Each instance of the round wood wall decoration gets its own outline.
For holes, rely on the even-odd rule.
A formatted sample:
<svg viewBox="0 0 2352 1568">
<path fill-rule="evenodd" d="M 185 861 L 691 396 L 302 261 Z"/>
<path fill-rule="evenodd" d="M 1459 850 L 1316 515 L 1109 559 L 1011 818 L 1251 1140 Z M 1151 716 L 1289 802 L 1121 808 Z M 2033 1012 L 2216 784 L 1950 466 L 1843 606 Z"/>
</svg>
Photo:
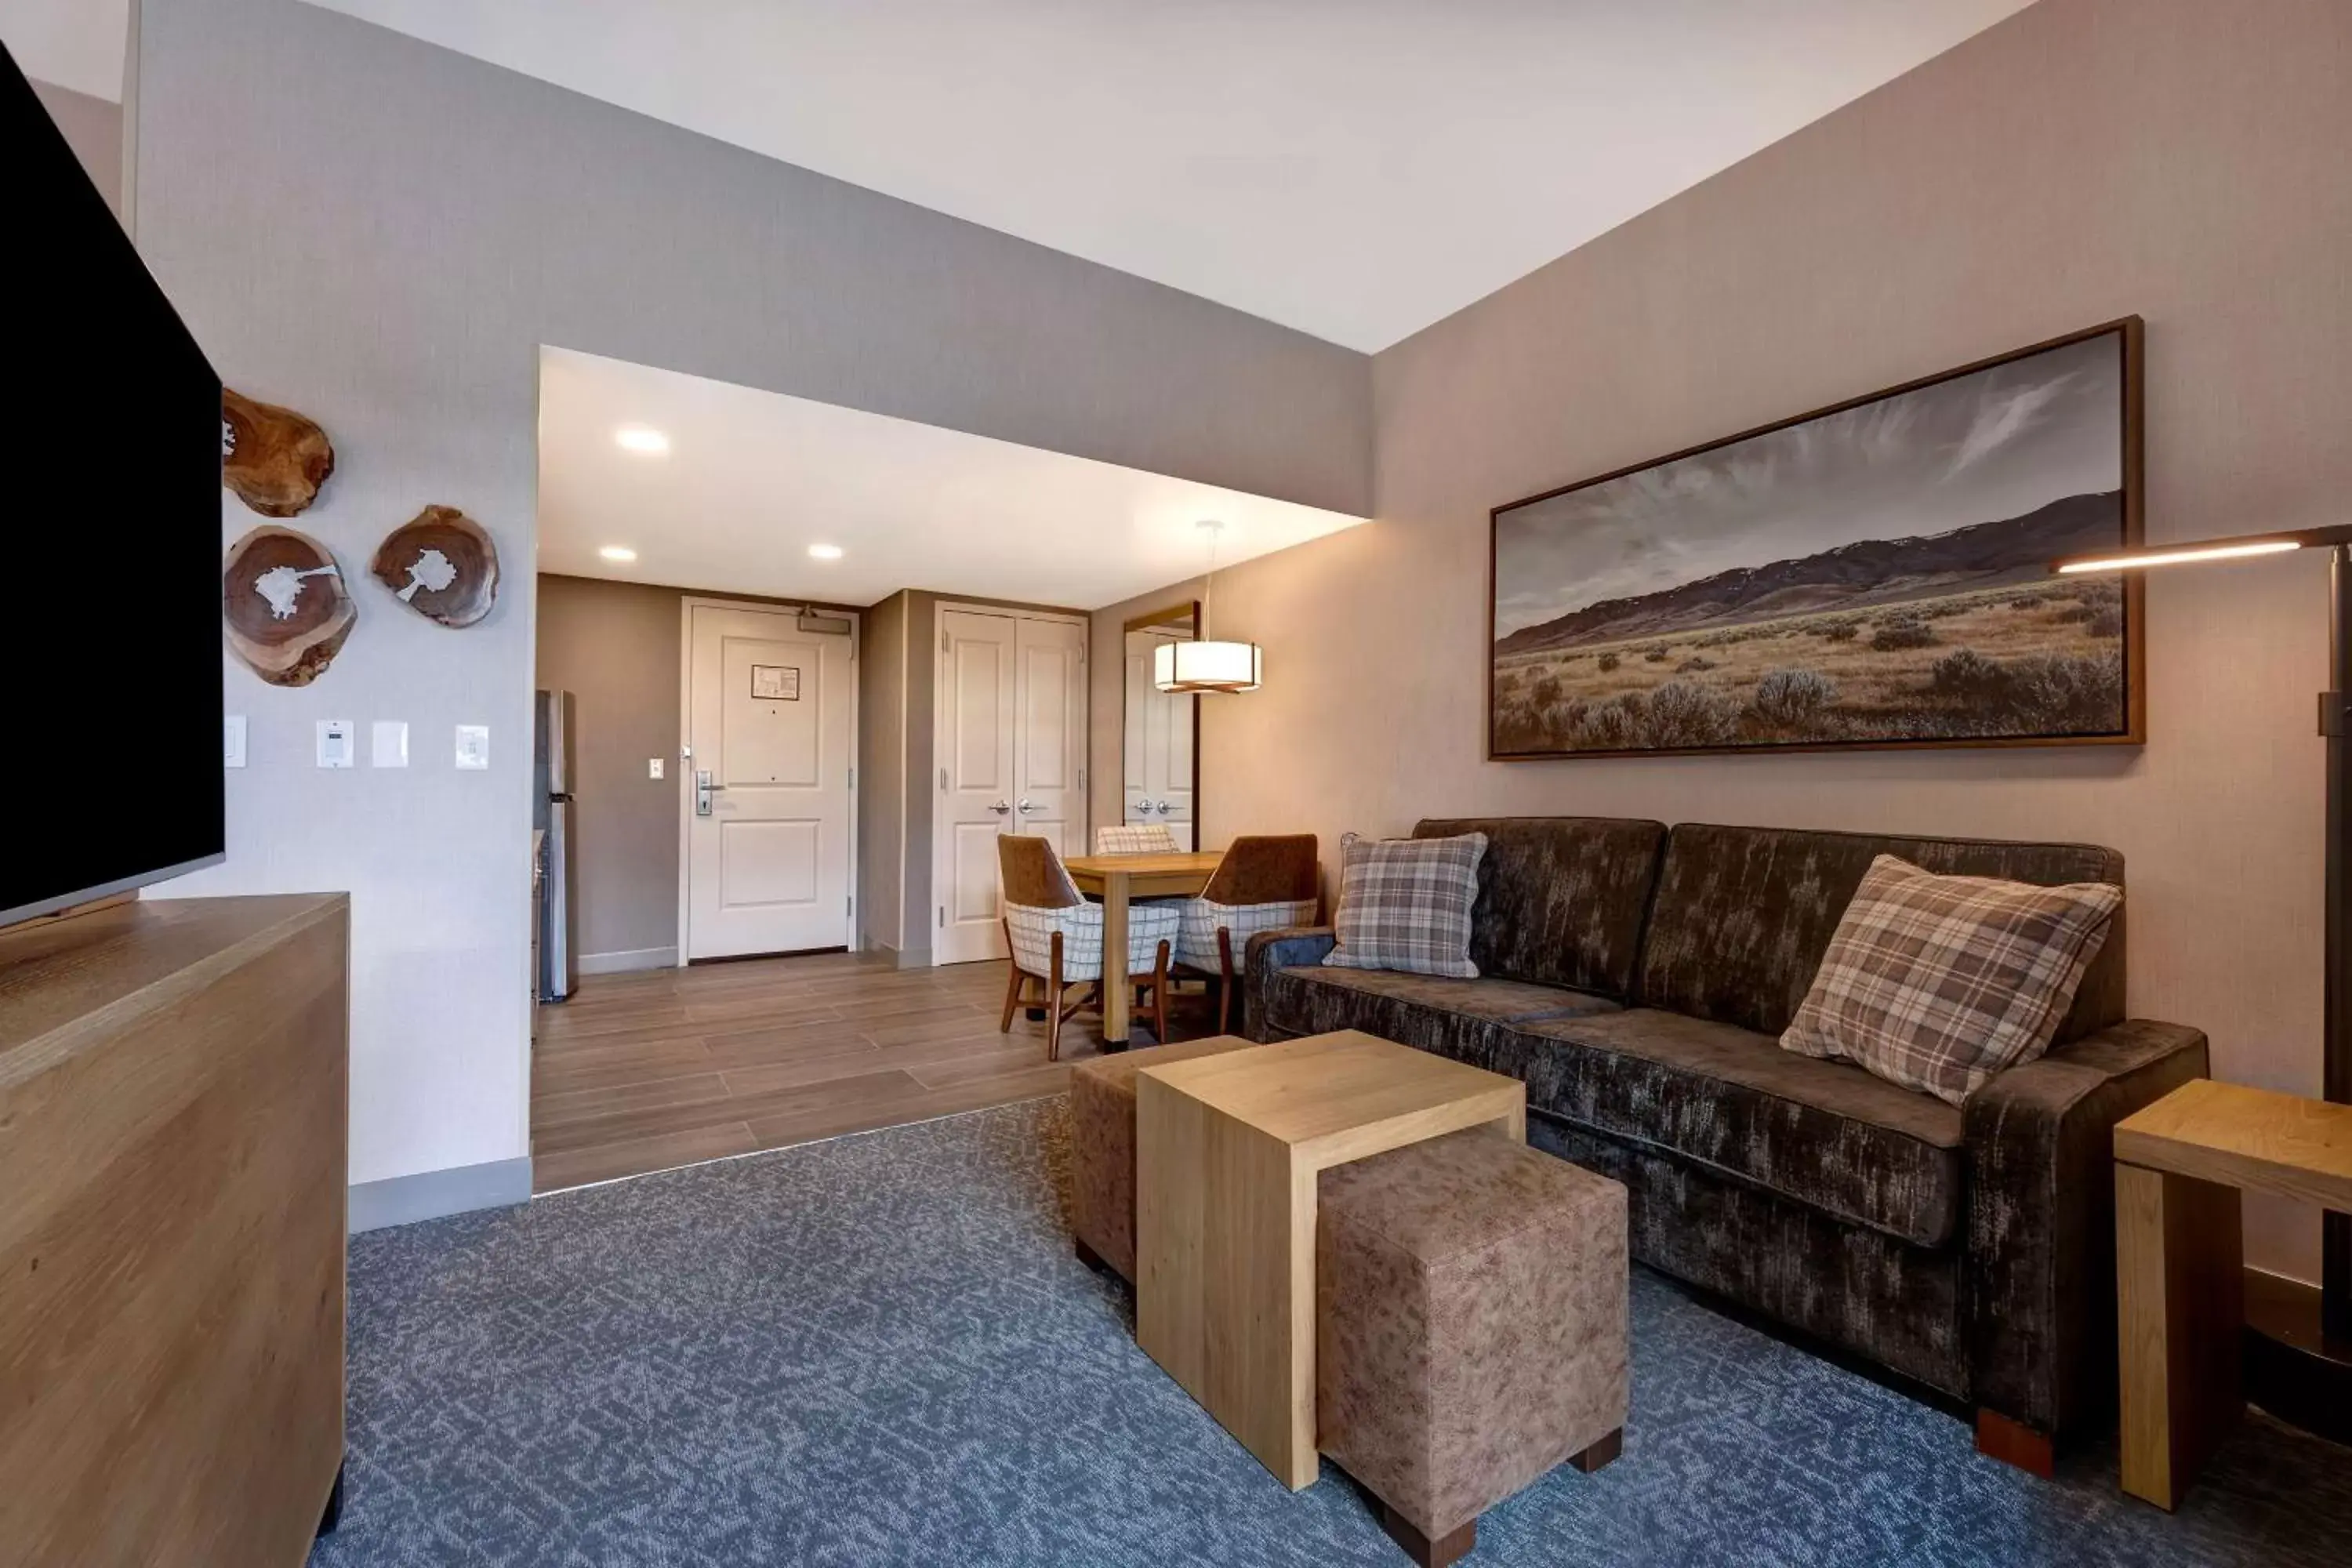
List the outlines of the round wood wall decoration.
<svg viewBox="0 0 2352 1568">
<path fill-rule="evenodd" d="M 326 434 L 318 424 L 292 410 L 248 399 L 228 388 L 223 388 L 223 482 L 254 511 L 271 518 L 292 518 L 309 508 L 334 468 L 335 455 Z"/>
<path fill-rule="evenodd" d="M 373 557 L 370 572 L 410 608 L 445 626 L 462 628 L 481 620 L 494 605 L 499 580 L 499 561 L 493 539 L 479 524 L 455 508 L 432 506 L 386 537 Z"/>
<path fill-rule="evenodd" d="M 356 609 L 331 552 L 317 540 L 292 529 L 262 525 L 240 538 L 227 552 L 223 575 L 223 608 L 227 638 L 233 652 L 266 682 L 281 687 L 307 686 L 329 666 L 356 622 Z"/>
</svg>

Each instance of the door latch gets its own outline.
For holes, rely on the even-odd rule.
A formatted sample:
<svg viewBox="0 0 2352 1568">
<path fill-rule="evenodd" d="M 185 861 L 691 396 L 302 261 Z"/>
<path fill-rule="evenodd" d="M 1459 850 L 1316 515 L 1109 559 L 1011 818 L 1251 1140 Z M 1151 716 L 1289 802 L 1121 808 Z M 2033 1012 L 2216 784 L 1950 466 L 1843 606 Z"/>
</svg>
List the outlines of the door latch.
<svg viewBox="0 0 2352 1568">
<path fill-rule="evenodd" d="M 697 770 L 694 776 L 696 816 L 707 817 L 713 814 L 713 794 L 727 787 L 713 782 L 712 770 Z"/>
</svg>

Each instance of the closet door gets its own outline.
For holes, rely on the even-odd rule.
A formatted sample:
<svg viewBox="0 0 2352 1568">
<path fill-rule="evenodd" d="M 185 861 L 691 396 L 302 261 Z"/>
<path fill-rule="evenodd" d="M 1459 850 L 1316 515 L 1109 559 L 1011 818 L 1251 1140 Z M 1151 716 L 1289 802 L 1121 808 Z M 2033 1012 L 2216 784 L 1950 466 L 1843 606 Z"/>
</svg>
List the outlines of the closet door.
<svg viewBox="0 0 2352 1568">
<path fill-rule="evenodd" d="M 942 610 L 940 665 L 935 694 L 940 718 L 937 732 L 940 793 L 934 834 L 934 963 L 948 963 L 1003 957 L 996 838 L 1011 827 L 1018 795 L 1018 623 L 1009 615 Z"/>
<path fill-rule="evenodd" d="M 1083 784 L 1087 734 L 1085 626 L 1003 613 L 942 609 L 937 688 L 938 798 L 933 848 L 934 963 L 1004 958 L 997 838 L 1009 831 L 1048 837 L 1065 858 L 1086 853 L 1087 804 Z"/>
<path fill-rule="evenodd" d="M 1087 738 L 1086 627 L 1067 622 L 1023 619 L 1016 624 L 1019 683 L 1017 755 L 1019 760 L 1014 831 L 1049 838 L 1064 858 L 1085 854 L 1087 803 L 1081 784 Z"/>
</svg>

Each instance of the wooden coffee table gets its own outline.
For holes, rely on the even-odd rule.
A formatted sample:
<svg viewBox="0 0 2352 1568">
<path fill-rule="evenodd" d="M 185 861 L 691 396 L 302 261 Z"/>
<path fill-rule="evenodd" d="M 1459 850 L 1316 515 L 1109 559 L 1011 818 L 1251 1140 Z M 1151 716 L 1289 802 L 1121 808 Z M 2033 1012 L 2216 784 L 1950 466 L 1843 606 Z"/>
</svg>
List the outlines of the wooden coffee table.
<svg viewBox="0 0 2352 1568">
<path fill-rule="evenodd" d="M 1317 1175 L 1326 1168 L 1481 1124 L 1525 1141 L 1524 1083 L 1351 1030 L 1146 1068 L 1137 1076 L 1137 1289 L 1139 1343 L 1198 1402 L 1295 1491 L 1318 1478 L 1315 1417 Z"/>
</svg>

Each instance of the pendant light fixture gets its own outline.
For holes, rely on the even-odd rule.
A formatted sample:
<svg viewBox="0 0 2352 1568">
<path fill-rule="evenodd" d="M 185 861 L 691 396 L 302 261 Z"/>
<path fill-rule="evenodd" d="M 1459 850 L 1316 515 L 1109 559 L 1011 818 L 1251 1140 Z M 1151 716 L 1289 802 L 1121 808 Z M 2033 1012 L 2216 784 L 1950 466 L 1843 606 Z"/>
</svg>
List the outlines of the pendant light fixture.
<svg viewBox="0 0 2352 1568">
<path fill-rule="evenodd" d="M 1217 520 L 1202 520 L 1196 525 L 1208 533 L 1209 564 L 1204 578 L 1202 611 L 1192 641 L 1162 642 L 1154 652 L 1154 686 L 1160 691 L 1180 694 L 1247 692 L 1261 685 L 1262 651 L 1255 642 L 1217 641 L 1208 638 L 1217 544 L 1223 524 Z"/>
</svg>

